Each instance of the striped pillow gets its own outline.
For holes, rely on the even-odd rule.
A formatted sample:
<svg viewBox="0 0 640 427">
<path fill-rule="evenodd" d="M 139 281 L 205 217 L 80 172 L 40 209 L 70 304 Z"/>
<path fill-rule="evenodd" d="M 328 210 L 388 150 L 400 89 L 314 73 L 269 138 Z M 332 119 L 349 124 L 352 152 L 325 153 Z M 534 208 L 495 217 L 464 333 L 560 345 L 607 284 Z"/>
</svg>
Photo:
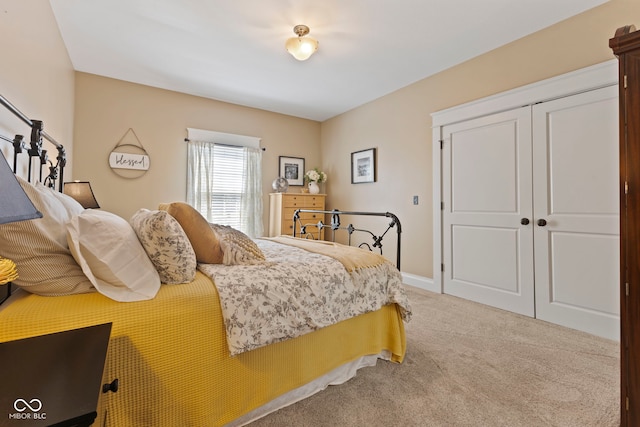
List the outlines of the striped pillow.
<svg viewBox="0 0 640 427">
<path fill-rule="evenodd" d="M 0 225 L 0 256 L 13 260 L 17 266 L 19 278 L 14 281 L 16 285 L 32 293 L 49 296 L 57 296 L 90 292 L 95 290 L 72 256 L 66 238 L 66 222 L 71 219 L 71 214 L 55 195 L 54 191 L 44 186 L 36 187 L 17 176 L 19 183 L 36 208 L 43 214 L 43 218 L 5 224 Z"/>
</svg>

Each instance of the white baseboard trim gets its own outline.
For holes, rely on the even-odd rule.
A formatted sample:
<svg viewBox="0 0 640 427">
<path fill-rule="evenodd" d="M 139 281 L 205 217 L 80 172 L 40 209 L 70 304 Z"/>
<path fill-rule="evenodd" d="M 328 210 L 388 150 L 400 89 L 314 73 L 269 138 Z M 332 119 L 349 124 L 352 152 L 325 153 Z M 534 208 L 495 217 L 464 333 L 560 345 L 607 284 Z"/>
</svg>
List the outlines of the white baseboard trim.
<svg viewBox="0 0 640 427">
<path fill-rule="evenodd" d="M 438 286 L 434 283 L 433 279 L 426 277 L 402 272 L 403 282 L 404 284 L 419 288 L 425 290 L 437 293 L 442 293 L 440 286 Z"/>
</svg>

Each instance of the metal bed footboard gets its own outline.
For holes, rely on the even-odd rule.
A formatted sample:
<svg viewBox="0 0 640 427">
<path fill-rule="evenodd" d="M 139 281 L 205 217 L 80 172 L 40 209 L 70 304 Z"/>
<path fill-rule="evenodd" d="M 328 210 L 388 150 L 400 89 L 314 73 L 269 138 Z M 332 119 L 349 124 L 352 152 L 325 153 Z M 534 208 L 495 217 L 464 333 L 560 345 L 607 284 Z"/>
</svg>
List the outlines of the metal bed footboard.
<svg viewBox="0 0 640 427">
<path fill-rule="evenodd" d="M 306 231 L 308 227 L 313 227 L 320 231 L 326 228 L 331 229 L 331 235 L 330 240 L 335 242 L 337 232 L 342 231 L 347 233 L 348 245 L 352 246 L 352 236 L 356 233 L 361 233 L 369 236 L 371 239 L 371 243 L 361 242 L 357 247 L 366 247 L 372 252 L 376 247 L 383 256 L 383 239 L 392 228 L 395 228 L 396 234 L 396 266 L 400 271 L 401 261 L 401 237 L 402 229 L 401 224 L 398 218 L 395 214 L 388 212 L 367 212 L 327 210 L 299 209 L 294 212 L 293 219 L 293 236 L 298 237 L 314 239 L 313 234 Z M 381 234 L 376 234 L 367 229 L 356 228 L 350 223 L 344 227 L 341 223 L 341 216 L 373 216 L 386 217 L 391 219 L 386 228 Z M 330 215 L 330 223 L 326 225 L 322 219 L 315 223 L 303 223 L 300 217 L 300 213 L 316 213 L 326 215 Z"/>
</svg>

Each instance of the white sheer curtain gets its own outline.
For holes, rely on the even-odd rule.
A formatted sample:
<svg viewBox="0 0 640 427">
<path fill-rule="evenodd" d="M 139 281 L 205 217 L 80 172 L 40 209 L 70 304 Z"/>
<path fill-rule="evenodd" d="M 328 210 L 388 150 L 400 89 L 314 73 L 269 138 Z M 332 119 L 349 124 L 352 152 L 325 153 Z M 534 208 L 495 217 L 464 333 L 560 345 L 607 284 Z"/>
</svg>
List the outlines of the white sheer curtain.
<svg viewBox="0 0 640 427">
<path fill-rule="evenodd" d="M 244 147 L 216 146 L 213 142 L 195 141 L 189 141 L 188 148 L 187 202 L 204 215 L 208 221 L 236 227 L 251 237 L 261 237 L 263 233 L 262 174 L 261 168 L 262 158 L 262 150 L 258 148 Z M 239 156 L 230 155 L 229 150 L 234 151 L 242 150 L 241 162 Z M 214 167 L 217 152 L 219 164 L 217 170 Z M 237 162 L 231 159 L 238 158 Z"/>
<path fill-rule="evenodd" d="M 214 144 L 202 141 L 190 141 L 188 143 L 187 187 L 187 202 L 202 214 L 208 221 L 212 221 L 213 213 L 213 183 L 214 161 Z"/>
<path fill-rule="evenodd" d="M 241 228 L 249 237 L 261 237 L 263 234 L 263 225 L 262 218 L 263 214 L 262 181 L 262 171 L 261 167 L 262 161 L 262 149 L 256 148 L 244 147 L 243 166 L 243 190 L 241 198 Z"/>
</svg>

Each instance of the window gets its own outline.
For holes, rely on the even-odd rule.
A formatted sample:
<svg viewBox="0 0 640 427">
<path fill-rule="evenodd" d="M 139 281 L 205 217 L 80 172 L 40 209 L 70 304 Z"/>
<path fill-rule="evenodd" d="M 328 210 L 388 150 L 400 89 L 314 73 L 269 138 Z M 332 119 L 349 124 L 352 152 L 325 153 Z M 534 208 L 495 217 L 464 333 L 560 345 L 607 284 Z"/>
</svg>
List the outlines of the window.
<svg viewBox="0 0 640 427">
<path fill-rule="evenodd" d="M 214 158 L 212 197 L 212 209 L 210 222 L 227 225 L 240 230 L 242 222 L 240 209 L 244 183 L 243 147 L 230 146 L 226 146 L 215 144 L 213 152 Z"/>
<path fill-rule="evenodd" d="M 190 140 L 188 155 L 187 202 L 199 211 L 209 222 L 231 226 L 245 233 L 251 237 L 259 237 L 263 234 L 262 217 L 262 197 L 261 150 L 258 148 L 205 141 Z M 225 138 L 214 138 L 220 140 Z"/>
</svg>

